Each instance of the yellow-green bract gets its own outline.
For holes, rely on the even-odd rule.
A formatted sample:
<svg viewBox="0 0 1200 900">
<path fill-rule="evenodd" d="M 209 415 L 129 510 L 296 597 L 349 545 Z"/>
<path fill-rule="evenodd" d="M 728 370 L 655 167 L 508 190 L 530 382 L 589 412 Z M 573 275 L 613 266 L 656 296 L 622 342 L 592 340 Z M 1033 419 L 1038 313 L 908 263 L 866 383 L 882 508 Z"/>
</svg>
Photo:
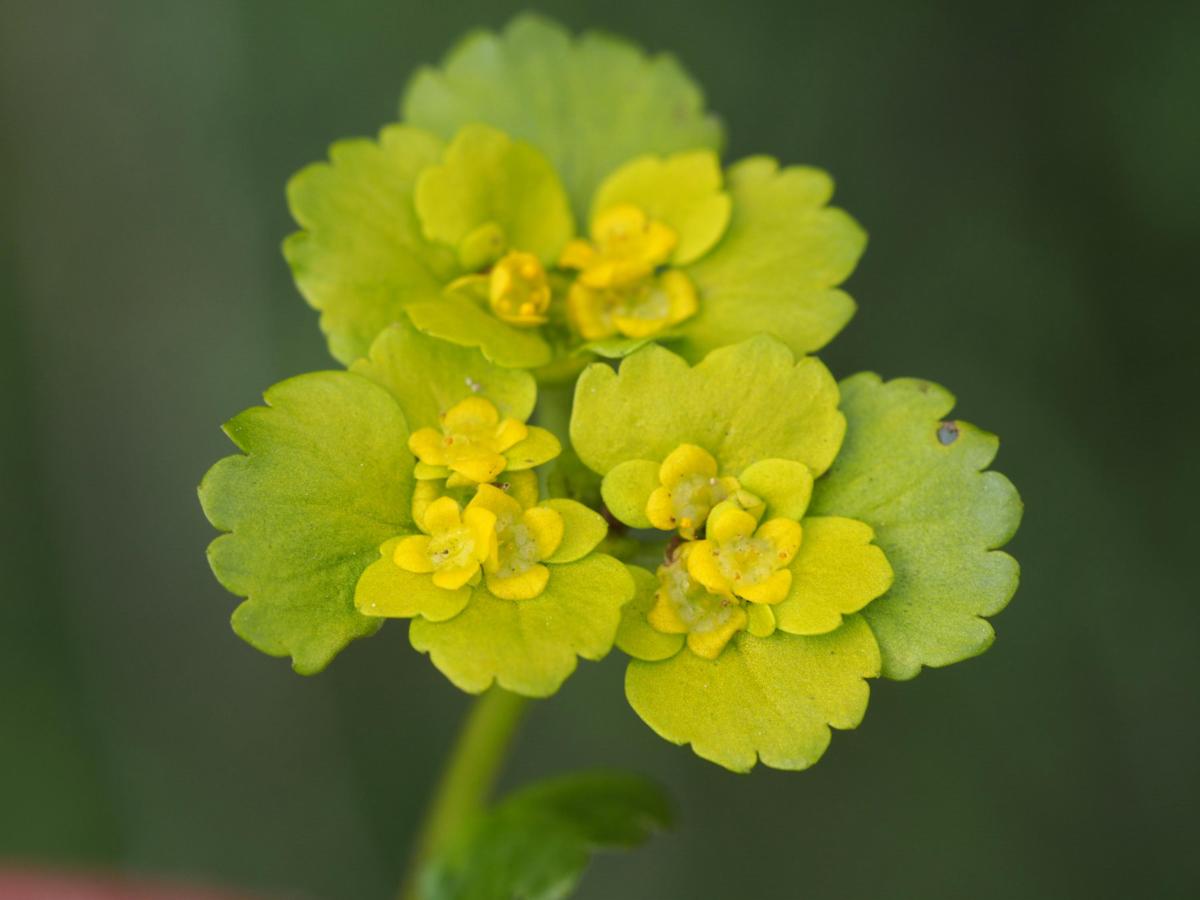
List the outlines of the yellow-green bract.
<svg viewBox="0 0 1200 900">
<path fill-rule="evenodd" d="M 214 540 L 209 555 L 215 575 L 232 592 L 246 598 L 234 615 L 234 629 L 251 644 L 272 655 L 291 656 L 297 672 L 318 673 L 351 639 L 372 634 L 387 615 L 412 618 L 411 639 L 458 687 L 478 693 L 494 683 L 531 697 L 552 694 L 575 668 L 577 656 L 597 660 L 611 649 L 622 606 L 633 595 L 632 577 L 618 561 L 593 549 L 607 531 L 600 515 L 568 499 L 545 501 L 559 527 L 546 581 L 534 598 L 518 601 L 497 599 L 483 580 L 463 592 L 427 586 L 415 595 L 411 577 L 379 553 L 393 548 L 397 537 L 419 534 L 414 458 L 408 449 L 410 429 L 437 423 L 446 409 L 467 398 L 485 397 L 504 414 L 524 420 L 535 406 L 536 386 L 529 373 L 491 364 L 476 351 L 444 343 L 400 323 L 382 332 L 369 355 L 350 371 L 304 374 L 268 389 L 265 407 L 254 407 L 232 420 L 225 429 L 244 454 L 221 459 L 206 476 L 199 491 L 205 512 L 216 527 L 228 533 Z M 531 492 L 518 506 L 538 504 L 536 479 Z M 356 589 L 368 601 L 355 604 Z"/>
<path fill-rule="evenodd" d="M 1021 503 L 1007 478 L 984 470 L 995 454 L 996 439 L 965 423 L 944 424 L 953 399 L 937 385 L 911 379 L 884 383 L 872 374 L 853 376 L 838 387 L 816 359 L 795 359 L 778 340 L 762 337 L 718 350 L 694 367 L 663 348 L 644 348 L 623 361 L 619 372 L 594 364 L 579 379 L 570 435 L 580 458 L 604 477 L 603 492 L 610 510 L 633 527 L 647 527 L 645 510 L 679 446 L 695 446 L 713 462 L 701 475 L 721 493 L 710 515 L 708 539 L 684 542 L 684 549 L 712 543 L 713 510 L 737 504 L 765 521 L 796 520 L 801 549 L 784 564 L 786 594 L 752 594 L 729 583 L 718 616 L 696 598 L 707 571 L 695 565 L 698 551 L 668 559 L 656 574 L 636 568 L 638 594 L 625 611 L 617 645 L 633 657 L 625 681 L 630 704 L 659 734 L 733 770 L 748 770 L 757 760 L 776 768 L 803 769 L 817 760 L 829 741 L 830 728 L 854 728 L 865 712 L 869 677 L 911 678 L 923 666 L 947 665 L 986 650 L 993 633 L 983 617 L 999 612 L 1017 587 L 1017 566 L 999 550 L 1020 523 Z M 755 578 L 755 555 L 772 547 L 743 538 L 720 570 Z M 797 463 L 812 471 L 811 483 L 798 476 Z M 602 426 L 615 420 L 631 425 L 615 432 Z M 766 597 L 765 610 L 741 598 Z M 751 615 L 731 620 L 730 612 L 746 607 Z M 677 614 L 673 619 L 662 611 L 673 602 Z"/>
<path fill-rule="evenodd" d="M 424 332 L 480 351 L 500 365 L 538 369 L 542 378 L 570 378 L 592 354 L 619 358 L 651 340 L 665 341 L 693 362 L 714 348 L 767 330 L 799 354 L 815 351 L 834 337 L 854 313 L 854 302 L 837 287 L 851 273 L 865 246 L 865 234 L 849 215 L 828 205 L 834 187 L 828 175 L 814 168 L 781 166 L 768 157 L 751 157 L 722 169 L 720 128 L 704 110 L 700 92 L 670 57 L 651 58 L 619 39 L 591 34 L 576 39 L 545 19 L 524 15 L 498 34 L 480 33 L 467 38 L 440 67 L 418 72 L 405 98 L 403 123 L 384 127 L 377 140 L 346 140 L 333 145 L 328 162 L 308 166 L 288 184 L 289 205 L 301 230 L 286 239 L 284 250 L 302 295 L 317 309 L 333 355 L 346 365 L 363 356 L 382 327 L 406 317 Z M 617 274 L 610 237 L 626 223 L 644 220 L 663 240 Z"/>
</svg>

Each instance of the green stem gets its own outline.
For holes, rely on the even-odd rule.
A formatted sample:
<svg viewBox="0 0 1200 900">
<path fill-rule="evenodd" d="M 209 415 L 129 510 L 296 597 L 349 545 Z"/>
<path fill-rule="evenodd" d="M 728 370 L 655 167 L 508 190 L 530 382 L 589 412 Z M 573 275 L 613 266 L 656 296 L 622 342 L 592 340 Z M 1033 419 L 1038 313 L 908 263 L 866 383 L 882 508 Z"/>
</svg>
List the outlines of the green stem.
<svg viewBox="0 0 1200 900">
<path fill-rule="evenodd" d="M 549 430 L 556 435 L 565 447 L 569 446 L 569 429 L 574 393 L 574 381 L 538 385 L 538 402 L 534 417 L 536 424 Z"/>
<path fill-rule="evenodd" d="M 419 900 L 419 876 L 425 865 L 442 849 L 464 822 L 484 808 L 527 703 L 527 699 L 494 686 L 474 701 L 461 728 L 457 741 L 434 794 L 417 838 L 411 864 L 398 895 L 399 900 Z"/>
</svg>

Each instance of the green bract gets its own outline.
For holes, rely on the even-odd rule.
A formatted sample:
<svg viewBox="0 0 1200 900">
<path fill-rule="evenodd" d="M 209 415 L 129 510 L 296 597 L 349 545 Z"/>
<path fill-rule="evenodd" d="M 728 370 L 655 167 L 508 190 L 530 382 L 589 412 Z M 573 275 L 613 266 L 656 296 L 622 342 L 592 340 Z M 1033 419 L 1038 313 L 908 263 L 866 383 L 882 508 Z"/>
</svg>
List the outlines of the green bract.
<svg viewBox="0 0 1200 900">
<path fill-rule="evenodd" d="M 459 687 L 478 693 L 494 682 L 533 697 L 552 693 L 574 668 L 577 655 L 597 660 L 611 649 L 622 606 L 633 594 L 632 578 L 617 560 L 593 551 L 608 530 L 601 516 L 571 499 L 538 501 L 536 477 L 524 478 L 527 463 L 544 461 L 558 452 L 558 441 L 546 431 L 522 424 L 534 406 L 536 387 L 529 373 L 498 367 L 475 352 L 422 334 L 409 325 L 397 324 L 385 330 L 352 372 L 303 375 L 267 390 L 267 407 L 248 410 L 225 427 L 244 454 L 219 461 L 201 484 L 201 498 L 211 522 L 230 533 L 213 542 L 209 559 L 223 585 L 247 598 L 233 618 L 236 631 L 266 653 L 292 655 L 297 672 L 318 672 L 350 639 L 374 632 L 384 616 L 413 618 L 411 638 Z M 462 428 L 479 426 L 477 409 L 491 410 L 483 436 L 512 434 L 512 446 L 498 453 L 481 438 L 468 441 L 466 463 L 495 457 L 501 467 L 492 484 L 475 484 L 450 467 L 427 479 L 409 447 L 424 453 L 420 434 L 444 429 L 451 436 L 454 410 L 470 411 Z M 395 555 L 402 542 L 440 539 L 435 515 L 461 506 L 476 512 L 479 555 L 468 554 L 474 569 L 460 580 L 434 549 L 429 567 L 401 568 Z"/>
<path fill-rule="evenodd" d="M 733 202 L 730 225 L 720 245 L 688 270 L 702 295 L 698 314 L 681 332 L 679 351 L 693 361 L 714 348 L 760 332 L 772 333 L 799 355 L 823 348 L 847 323 L 856 309 L 852 298 L 836 287 L 851 274 L 866 245 L 866 234 L 843 210 L 827 207 L 834 185 L 827 173 L 808 167 L 781 168 L 772 158 L 756 157 L 735 164 L 726 175 Z"/>
<path fill-rule="evenodd" d="M 571 429 L 572 444 L 584 463 L 606 477 L 618 465 L 633 460 L 660 462 L 682 443 L 697 444 L 716 456 L 723 473 L 736 474 L 761 460 L 779 458 L 803 463 L 813 474 L 823 473 L 833 461 L 845 433 L 845 418 L 838 408 L 838 388 L 830 372 L 815 357 L 796 359 L 788 348 L 772 337 L 761 336 L 714 352 L 694 368 L 667 348 L 649 346 L 623 361 L 618 372 L 603 363 L 590 366 L 578 379 Z"/>
<path fill-rule="evenodd" d="M 529 144 L 511 140 L 506 134 L 481 125 L 472 125 L 460 131 L 446 149 L 442 163 L 425 169 L 418 178 L 415 197 L 417 212 L 427 238 L 458 248 L 461 265 L 469 271 L 489 265 L 509 249 L 519 249 L 536 255 L 544 265 L 552 265 L 575 229 L 567 198 L 548 160 Z"/>
<path fill-rule="evenodd" d="M 247 599 L 234 612 L 233 627 L 240 636 L 267 654 L 292 657 L 295 670 L 305 675 L 321 671 L 350 640 L 374 633 L 380 622 L 360 615 L 353 606 L 354 583 L 386 538 L 411 526 L 412 456 L 407 449 L 408 427 L 399 406 L 386 391 L 356 373 L 305 374 L 276 385 L 263 394 L 268 406 L 251 408 L 228 422 L 224 430 L 246 455 L 224 458 L 208 472 L 199 489 L 206 515 L 216 528 L 229 532 L 211 543 L 208 558 L 218 580 L 232 592 Z"/>
<path fill-rule="evenodd" d="M 592 202 L 592 219 L 619 204 L 638 205 L 651 219 L 661 222 L 674 230 L 679 239 L 668 261 L 675 266 L 693 262 L 707 252 L 725 233 L 731 214 L 731 199 L 724 189 L 717 155 L 706 151 L 688 151 L 670 157 L 642 156 L 617 170 L 601 184 Z"/>
<path fill-rule="evenodd" d="M 402 317 L 402 308 L 409 303 L 440 298 L 444 286 L 461 272 L 452 251 L 425 240 L 412 201 L 417 174 L 439 161 L 443 143 L 431 134 L 408 126 L 391 126 L 381 131 L 378 141 L 346 140 L 332 146 L 329 162 L 311 165 L 293 177 L 287 189 L 289 208 L 302 229 L 284 242 L 284 252 L 301 294 L 321 313 L 320 324 L 335 359 L 347 364 L 364 355 L 379 331 Z"/>
<path fill-rule="evenodd" d="M 830 728 L 849 729 L 858 725 L 866 711 L 869 690 L 865 679 L 879 675 L 879 651 L 871 631 L 858 616 L 833 633 L 810 638 L 779 633 L 765 640 L 747 634 L 735 639 L 715 661 L 684 651 L 665 662 L 631 661 L 626 674 L 626 693 L 633 708 L 664 738 L 675 743 L 690 743 L 698 755 L 735 771 L 748 771 L 758 760 L 773 768 L 796 770 L 807 768 L 818 760 L 830 742 Z"/>
<path fill-rule="evenodd" d="M 883 675 L 896 679 L 914 678 L 922 666 L 945 666 L 979 654 L 990 646 L 995 634 L 985 618 L 1001 611 L 1017 589 L 1019 568 L 1014 558 L 998 550 L 1016 534 L 1023 508 L 1015 488 L 1002 473 L 984 471 L 998 451 L 998 438 L 965 422 L 943 421 L 954 405 L 954 397 L 939 385 L 910 378 L 883 382 L 876 375 L 865 373 L 846 379 L 840 387 L 849 424 L 845 444 L 832 470 L 817 483 L 812 503 L 816 512 L 852 516 L 869 524 L 897 574 L 891 591 L 863 611 L 882 649 Z"/>
<path fill-rule="evenodd" d="M 603 476 L 602 491 L 610 512 L 630 527 L 680 531 L 656 573 L 634 567 L 637 595 L 625 609 L 617 643 L 633 660 L 626 675 L 626 692 L 635 710 L 661 735 L 733 770 L 747 770 L 758 760 L 776 768 L 801 769 L 815 762 L 829 741 L 829 728 L 853 728 L 865 712 L 870 676 L 911 677 L 921 665 L 950 663 L 985 649 L 992 631 L 979 617 L 999 611 L 1016 585 L 1013 560 L 992 550 L 1010 538 L 1019 518 L 1019 500 L 1003 475 L 979 472 L 994 456 L 995 441 L 967 425 L 939 423 L 951 404 L 946 392 L 925 382 L 899 381 L 884 386 L 872 375 L 848 380 L 841 412 L 838 387 L 815 359 L 797 360 L 774 338 L 761 337 L 715 351 L 694 367 L 662 348 L 648 347 L 623 360 L 619 372 L 594 364 L 579 379 L 570 436 L 582 460 Z M 749 372 L 756 378 L 750 391 L 737 375 Z M 614 431 L 601 425 L 615 420 L 629 425 Z"/>
<path fill-rule="evenodd" d="M 466 124 L 485 123 L 538 146 L 559 171 L 581 218 L 586 212 L 597 184 L 620 164 L 640 154 L 704 148 L 719 150 L 724 140 L 717 118 L 705 111 L 701 91 L 671 56 L 648 57 L 631 43 L 608 35 L 589 33 L 577 39 L 560 26 L 538 15 L 517 16 L 499 35 L 481 30 L 466 37 L 448 56 L 440 68 L 424 68 L 411 80 L 402 103 L 402 118 L 448 139 Z"/>
<path fill-rule="evenodd" d="M 481 396 L 488 398 L 503 415 L 524 421 L 532 415 L 537 397 L 536 382 L 528 372 L 501 367 L 486 360 L 477 351 L 427 337 L 405 322 L 400 321 L 386 330 L 372 346 L 368 355 L 354 363 L 350 370 L 365 376 L 388 390 L 400 406 L 412 429 L 437 424 L 442 413 L 468 397 Z"/>
<path fill-rule="evenodd" d="M 346 364 L 363 355 L 380 329 L 405 317 L 426 333 L 472 348 L 504 366 L 539 369 L 543 378 L 570 378 L 590 354 L 620 358 L 652 340 L 666 340 L 693 362 L 717 347 L 767 330 L 800 355 L 822 347 L 848 322 L 855 305 L 837 286 L 851 273 L 865 245 L 865 234 L 847 214 L 827 206 L 833 184 L 825 173 L 754 157 L 721 171 L 719 131 L 683 71 L 667 57 L 651 60 L 624 42 L 591 34 L 577 41 L 540 17 L 521 17 L 500 36 L 482 33 L 469 38 L 440 69 L 425 69 L 413 80 L 404 105 L 406 124 L 387 127 L 378 140 L 335 144 L 328 163 L 308 167 L 293 179 L 288 196 L 301 231 L 288 239 L 284 250 L 303 295 L 318 309 L 333 355 Z"/>
<path fill-rule="evenodd" d="M 500 600 L 480 588 L 463 614 L 444 624 L 418 618 L 409 633 L 414 648 L 429 653 L 435 664 L 461 689 L 477 694 L 495 682 L 506 689 L 529 696 L 547 696 L 554 693 L 575 668 L 577 656 L 592 660 L 603 658 L 611 649 L 620 618 L 620 607 L 632 596 L 631 576 L 617 560 L 603 554 L 597 554 L 576 564 L 554 567 L 548 587 L 536 599 L 520 602 Z"/>
</svg>

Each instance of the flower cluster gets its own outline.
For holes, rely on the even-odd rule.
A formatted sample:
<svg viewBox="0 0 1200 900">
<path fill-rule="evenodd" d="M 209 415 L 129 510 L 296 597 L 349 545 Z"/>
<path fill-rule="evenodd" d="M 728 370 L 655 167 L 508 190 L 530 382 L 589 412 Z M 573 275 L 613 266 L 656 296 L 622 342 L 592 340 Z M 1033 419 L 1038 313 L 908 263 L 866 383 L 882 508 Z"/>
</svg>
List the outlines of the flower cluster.
<svg viewBox="0 0 1200 900">
<path fill-rule="evenodd" d="M 220 535 L 209 548 L 217 579 L 244 600 L 233 615 L 236 633 L 266 653 L 290 656 L 298 672 L 318 672 L 352 639 L 372 634 L 387 618 L 408 619 L 410 641 L 462 690 L 477 693 L 494 684 L 532 697 L 553 694 L 583 659 L 600 659 L 616 645 L 630 657 L 625 691 L 634 709 L 659 734 L 729 768 L 805 768 L 822 755 L 832 728 L 854 728 L 866 710 L 868 678 L 903 678 L 980 653 L 993 639 L 987 621 L 1016 590 L 1017 565 L 999 550 L 1018 525 L 1021 501 L 1003 476 L 987 471 L 997 441 L 966 423 L 946 424 L 951 395 L 928 382 L 857 375 L 838 383 L 814 355 L 847 324 L 855 305 L 839 287 L 861 256 L 866 236 L 849 215 L 829 205 L 833 182 L 820 170 L 754 157 L 723 166 L 721 129 L 679 64 L 604 35 L 574 37 L 542 18 L 524 15 L 498 34 L 479 32 L 411 81 L 398 122 L 372 140 L 345 140 L 289 183 L 289 204 L 301 229 L 285 242 L 285 257 L 344 371 L 313 373 L 282 382 L 225 428 L 242 453 L 217 462 L 201 485 L 201 502 Z"/>
</svg>

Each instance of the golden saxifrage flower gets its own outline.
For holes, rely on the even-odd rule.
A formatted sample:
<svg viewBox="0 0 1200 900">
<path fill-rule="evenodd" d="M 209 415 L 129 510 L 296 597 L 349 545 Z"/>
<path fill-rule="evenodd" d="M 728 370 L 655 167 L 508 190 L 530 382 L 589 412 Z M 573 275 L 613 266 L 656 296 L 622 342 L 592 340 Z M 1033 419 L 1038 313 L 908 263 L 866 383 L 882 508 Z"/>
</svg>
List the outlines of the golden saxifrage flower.
<svg viewBox="0 0 1200 900">
<path fill-rule="evenodd" d="M 854 302 L 840 289 L 865 247 L 865 234 L 849 215 L 831 206 L 832 180 L 819 170 L 760 157 L 724 164 L 722 129 L 679 64 L 604 35 L 573 36 L 539 16 L 521 16 L 499 33 L 478 32 L 411 81 L 400 118 L 374 138 L 344 141 L 291 180 L 287 199 L 300 229 L 283 245 L 286 258 L 343 371 L 310 373 L 282 382 L 225 427 L 241 453 L 217 462 L 199 488 L 206 515 L 221 532 L 208 554 L 218 580 L 243 600 L 232 616 L 235 632 L 266 653 L 291 657 L 297 672 L 317 673 L 351 640 L 374 633 L 387 618 L 408 620 L 410 642 L 458 687 L 477 694 L 494 685 L 531 697 L 553 694 L 583 658 L 595 661 L 617 646 L 628 655 L 625 696 L 654 731 L 730 769 L 808 767 L 822 754 L 834 728 L 854 728 L 866 711 L 869 678 L 902 679 L 982 653 L 994 637 L 988 622 L 1016 590 L 1017 564 L 1000 550 L 1020 522 L 1021 501 L 1005 477 L 986 470 L 997 448 L 994 436 L 947 417 L 954 398 L 931 382 L 858 374 L 838 383 L 813 353 L 834 337 L 853 315 Z"/>
</svg>

